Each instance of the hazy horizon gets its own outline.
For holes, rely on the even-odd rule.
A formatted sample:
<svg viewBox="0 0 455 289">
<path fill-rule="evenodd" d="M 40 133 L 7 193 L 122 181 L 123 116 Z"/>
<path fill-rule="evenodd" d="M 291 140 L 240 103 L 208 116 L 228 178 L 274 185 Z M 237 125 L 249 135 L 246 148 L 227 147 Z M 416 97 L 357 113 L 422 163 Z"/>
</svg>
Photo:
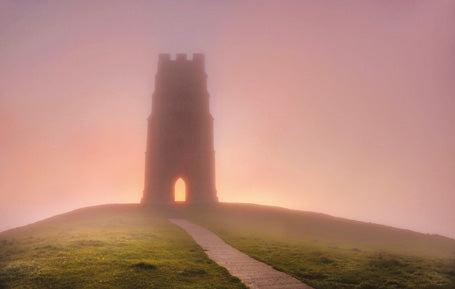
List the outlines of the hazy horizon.
<svg viewBox="0 0 455 289">
<path fill-rule="evenodd" d="M 443 1 L 326 1 L 322 2 L 300 1 L 187 1 L 10 1 L 0 0 L 0 189 L 0 231 L 81 207 L 109 203 L 139 203 L 143 190 L 147 118 L 151 109 L 151 98 L 159 53 L 204 53 L 215 133 L 216 183 L 220 201 L 264 204 L 321 213 L 455 238 L 455 102 L 455 27 L 455 2 Z"/>
</svg>

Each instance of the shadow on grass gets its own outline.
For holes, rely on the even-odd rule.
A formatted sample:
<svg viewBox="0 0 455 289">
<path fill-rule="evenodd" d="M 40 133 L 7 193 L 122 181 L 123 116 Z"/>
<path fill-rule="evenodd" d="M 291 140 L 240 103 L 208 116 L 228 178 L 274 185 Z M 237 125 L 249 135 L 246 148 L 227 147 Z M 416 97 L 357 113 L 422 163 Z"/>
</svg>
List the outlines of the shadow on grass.
<svg viewBox="0 0 455 289">
<path fill-rule="evenodd" d="M 140 269 L 144 269 L 151 270 L 158 268 L 154 265 L 146 262 L 138 262 L 140 263 L 133 264 L 132 267 Z"/>
<path fill-rule="evenodd" d="M 186 269 L 177 273 L 180 275 L 184 276 L 188 276 L 203 275 L 207 274 L 207 272 L 205 270 L 201 269 Z"/>
</svg>

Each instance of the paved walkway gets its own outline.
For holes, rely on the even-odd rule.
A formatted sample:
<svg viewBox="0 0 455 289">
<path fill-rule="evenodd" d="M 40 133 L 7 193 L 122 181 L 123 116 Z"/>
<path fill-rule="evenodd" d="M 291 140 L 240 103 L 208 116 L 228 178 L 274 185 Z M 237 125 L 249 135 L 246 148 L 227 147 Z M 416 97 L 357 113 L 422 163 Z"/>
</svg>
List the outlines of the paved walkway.
<svg viewBox="0 0 455 289">
<path fill-rule="evenodd" d="M 184 219 L 169 219 L 170 221 L 184 229 L 202 248 L 210 258 L 220 265 L 224 267 L 234 276 L 238 277 L 246 285 L 253 289 L 313 289 L 296 279 L 282 272 L 278 271 L 267 265 L 254 259 L 232 247 L 226 243 L 216 235 L 210 231 L 198 225 L 192 223 Z"/>
</svg>

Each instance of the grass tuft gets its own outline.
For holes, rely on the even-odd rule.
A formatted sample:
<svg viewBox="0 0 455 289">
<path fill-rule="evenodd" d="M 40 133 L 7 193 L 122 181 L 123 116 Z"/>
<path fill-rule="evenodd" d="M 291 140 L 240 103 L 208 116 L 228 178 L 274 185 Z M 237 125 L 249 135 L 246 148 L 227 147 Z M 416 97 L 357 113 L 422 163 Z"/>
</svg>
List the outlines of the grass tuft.
<svg viewBox="0 0 455 289">
<path fill-rule="evenodd" d="M 382 269 L 390 270 L 399 269 L 408 265 L 408 264 L 402 262 L 396 257 L 382 257 L 382 255 L 379 257 L 370 261 L 368 265 Z"/>
<path fill-rule="evenodd" d="M 144 269 L 148 269 L 148 270 L 152 269 L 156 269 L 157 267 L 155 265 L 145 262 L 138 262 L 140 263 L 133 264 L 132 267 L 137 268 Z"/>
<path fill-rule="evenodd" d="M 186 276 L 192 276 L 203 275 L 208 274 L 206 273 L 208 272 L 203 269 L 185 269 L 183 270 L 178 272 L 179 275 Z"/>
<path fill-rule="evenodd" d="M 297 275 L 300 277 L 311 280 L 322 280 L 327 278 L 327 276 L 323 274 L 317 273 L 298 273 Z"/>
<path fill-rule="evenodd" d="M 363 282 L 357 286 L 356 285 L 356 289 L 381 289 L 381 287 L 379 287 L 379 286 L 368 281 L 364 282 Z"/>
</svg>

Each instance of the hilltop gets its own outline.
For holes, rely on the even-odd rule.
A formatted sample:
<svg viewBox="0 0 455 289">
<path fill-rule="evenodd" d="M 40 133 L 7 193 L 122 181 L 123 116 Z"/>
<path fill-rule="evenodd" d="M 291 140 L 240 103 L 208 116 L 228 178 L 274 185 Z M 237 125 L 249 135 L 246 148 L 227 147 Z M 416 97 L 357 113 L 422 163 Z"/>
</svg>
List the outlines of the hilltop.
<svg viewBox="0 0 455 289">
<path fill-rule="evenodd" d="M 338 218 L 322 214 L 249 204 L 220 204 L 211 206 L 145 207 L 133 204 L 105 205 L 80 209 L 0 233 L 0 288 L 230 288 L 246 288 L 241 282 L 208 258 L 197 244 L 187 234 L 166 219 L 171 216 L 179 216 L 204 226 L 217 234 L 228 243 L 251 256 L 293 276 L 316 288 L 455 288 L 455 240 L 441 236 L 424 234 L 390 227 Z"/>
</svg>

